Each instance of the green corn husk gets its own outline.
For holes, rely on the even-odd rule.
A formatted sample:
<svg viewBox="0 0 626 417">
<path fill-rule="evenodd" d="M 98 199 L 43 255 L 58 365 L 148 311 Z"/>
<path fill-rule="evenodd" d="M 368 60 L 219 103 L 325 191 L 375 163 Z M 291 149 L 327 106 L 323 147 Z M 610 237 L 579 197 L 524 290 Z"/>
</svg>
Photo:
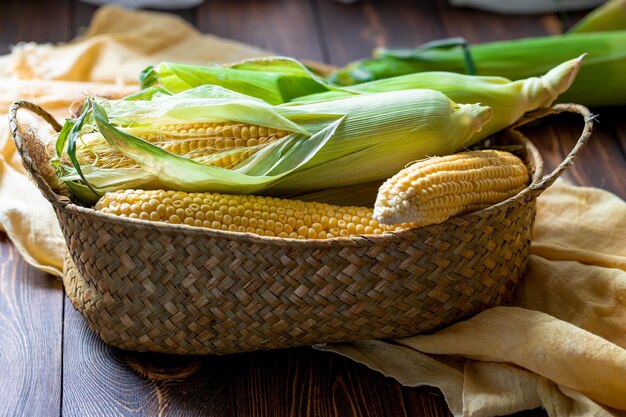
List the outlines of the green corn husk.
<svg viewBox="0 0 626 417">
<path fill-rule="evenodd" d="M 313 112 L 322 112 L 326 109 L 332 109 L 346 115 L 346 121 L 337 127 L 336 136 L 307 163 L 287 177 L 278 180 L 269 190 L 273 193 L 282 194 L 299 193 L 372 181 L 390 177 L 411 162 L 428 156 L 449 154 L 479 142 L 474 133 L 482 129 L 492 119 L 492 112 L 489 107 L 476 104 L 468 105 L 456 104 L 440 92 L 429 90 L 405 90 L 357 96 L 324 102 L 307 104 L 295 107 L 300 111 Z M 393 129 L 382 127 L 377 119 L 381 117 L 392 121 Z M 416 94 L 421 95 L 420 100 L 416 100 Z"/>
<path fill-rule="evenodd" d="M 207 66 L 180 64 L 167 62 L 161 63 L 155 67 L 148 67 L 142 73 L 140 77 L 142 88 L 158 85 L 174 93 L 180 92 L 204 85 L 216 85 L 260 99 L 274 105 L 288 102 L 296 97 L 326 91 L 338 90 L 322 78 L 317 76 L 299 61 L 284 57 L 253 58 L 226 66 Z"/>
<path fill-rule="evenodd" d="M 568 33 L 604 32 L 622 30 L 626 30 L 626 0 L 612 0 L 608 1 L 591 12 L 569 30 Z"/>
<path fill-rule="evenodd" d="M 585 63 L 572 87 L 558 99 L 563 102 L 572 101 L 587 105 L 611 105 L 626 104 L 626 79 L 623 75 L 626 71 L 626 30 L 612 32 L 571 34 L 559 36 L 530 38 L 473 45 L 471 51 L 477 74 L 499 76 L 515 80 L 541 75 L 556 65 L 574 56 L 588 53 Z M 427 71 L 445 71 L 465 73 L 465 65 L 461 48 L 445 50 L 432 49 L 426 50 L 396 50 L 380 49 L 375 52 L 375 57 L 355 62 L 350 64 L 331 75 L 330 80 L 340 85 L 351 85 L 401 75 Z"/>
<path fill-rule="evenodd" d="M 446 72 L 424 72 L 405 75 L 355 85 L 347 88 L 343 91 L 336 91 L 320 93 L 295 99 L 294 103 L 329 100 L 356 94 L 367 94 L 408 89 L 427 88 L 442 92 L 455 102 L 468 103 L 480 103 L 492 108 L 494 118 L 480 131 L 475 134 L 475 139 L 482 139 L 509 126 L 518 120 L 524 113 L 552 105 L 555 100 L 570 87 L 579 72 L 584 56 L 563 63 L 552 69 L 542 76 L 513 81 L 499 77 L 475 76 Z"/>
<path fill-rule="evenodd" d="M 58 158 L 54 162 L 61 179 L 66 182 L 78 199 L 91 204 L 104 192 L 122 188 L 162 188 L 193 192 L 221 192 L 225 193 L 278 195 L 284 193 L 302 192 L 387 178 L 401 169 L 409 162 L 431 155 L 447 154 L 472 144 L 471 138 L 491 117 L 490 108 L 479 105 L 456 104 L 439 92 L 431 90 L 409 90 L 358 96 L 326 102 L 295 106 L 272 106 L 260 100 L 214 86 L 203 86 L 174 95 L 156 95 L 150 100 L 110 100 L 92 98 L 80 119 L 68 121 L 57 141 Z M 207 165 L 169 152 L 132 134 L 151 132 L 154 126 L 164 124 L 212 122 L 234 121 L 287 130 L 291 133 L 261 150 L 230 169 Z M 106 168 L 78 163 L 81 152 L 90 152 L 90 144 L 102 137 L 112 149 L 136 161 L 137 167 Z M 65 152 L 72 163 L 65 161 Z"/>
</svg>

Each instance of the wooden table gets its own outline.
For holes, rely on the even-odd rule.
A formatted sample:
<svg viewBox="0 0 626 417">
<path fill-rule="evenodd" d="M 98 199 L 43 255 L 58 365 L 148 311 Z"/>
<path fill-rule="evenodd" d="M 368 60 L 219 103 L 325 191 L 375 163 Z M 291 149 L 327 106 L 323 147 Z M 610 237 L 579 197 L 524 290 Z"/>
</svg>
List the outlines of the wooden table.
<svg viewBox="0 0 626 417">
<path fill-rule="evenodd" d="M 216 357 L 193 358 L 131 353 L 106 346 L 93 334 L 65 297 L 59 281 L 25 264 L 5 235 L 0 237 L 0 415 L 15 416 L 156 416 L 344 416 L 450 416 L 440 391 L 432 388 L 403 388 L 399 383 L 341 357 L 304 348 Z M 557 15 L 510 17 L 449 7 L 444 0 L 427 2 L 386 0 L 345 5 L 329 0 L 209 0 L 199 8 L 175 12 L 202 30 L 263 47 L 287 55 L 339 65 L 366 56 L 377 46 L 413 46 L 437 38 L 463 35 L 471 42 L 558 33 L 583 14 L 569 15 L 565 25 Z M 87 25 L 95 9 L 74 0 L 43 1 L 9 0 L 2 2 L 0 48 L 4 54 L 17 41 L 67 41 Z M 601 116 L 591 143 L 565 177 L 574 183 L 605 188 L 626 199 L 626 122 L 618 117 L 623 108 L 595 109 Z M 583 124 L 576 117 L 561 116 L 552 120 L 535 142 L 552 169 L 571 148 Z M 536 409 L 519 415 L 542 416 L 546 413 Z M 526 130 L 531 137 L 539 132 L 539 127 Z"/>
</svg>

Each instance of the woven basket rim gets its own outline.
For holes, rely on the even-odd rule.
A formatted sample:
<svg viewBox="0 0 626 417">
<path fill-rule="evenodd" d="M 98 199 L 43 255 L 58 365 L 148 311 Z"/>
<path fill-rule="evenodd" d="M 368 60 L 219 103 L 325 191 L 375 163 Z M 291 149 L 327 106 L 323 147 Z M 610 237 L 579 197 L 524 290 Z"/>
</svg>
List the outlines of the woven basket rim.
<svg viewBox="0 0 626 417">
<path fill-rule="evenodd" d="M 401 239 L 411 234 L 416 230 L 431 227 L 445 227 L 445 223 L 452 222 L 466 221 L 470 218 L 489 211 L 499 210 L 503 207 L 508 206 L 520 200 L 525 200 L 524 195 L 521 191 L 519 194 L 501 202 L 483 209 L 457 216 L 440 223 L 378 234 L 365 234 L 348 237 L 337 237 L 321 239 L 308 239 L 284 238 L 273 236 L 262 236 L 251 233 L 202 228 L 184 224 L 174 224 L 122 217 L 107 213 L 103 213 L 96 210 L 71 203 L 66 205 L 66 209 L 74 210 L 80 213 L 98 217 L 104 222 L 122 225 L 135 225 L 159 229 L 162 233 L 179 233 L 184 230 L 187 235 L 196 234 L 211 234 L 216 237 L 233 239 L 244 238 L 254 241 L 263 242 L 286 242 L 292 244 L 301 244 L 305 246 L 319 246 L 320 244 L 359 243 L 364 241 L 375 242 L 388 239 L 394 236 Z"/>
</svg>

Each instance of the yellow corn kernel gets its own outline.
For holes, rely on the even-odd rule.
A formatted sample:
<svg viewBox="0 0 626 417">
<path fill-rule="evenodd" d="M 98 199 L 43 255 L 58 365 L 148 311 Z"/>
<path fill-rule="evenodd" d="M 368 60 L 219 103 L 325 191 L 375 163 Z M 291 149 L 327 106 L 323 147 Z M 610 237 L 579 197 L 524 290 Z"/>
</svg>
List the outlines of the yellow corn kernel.
<svg viewBox="0 0 626 417">
<path fill-rule="evenodd" d="M 199 123 L 195 124 L 178 124 L 152 125 L 149 132 L 129 129 L 129 133 L 160 147 L 172 153 L 184 156 L 202 163 L 227 168 L 231 168 L 255 153 L 260 149 L 259 144 L 266 145 L 286 136 L 290 133 L 284 130 L 270 129 L 272 133 L 268 135 L 268 129 L 264 130 L 266 136 L 260 137 L 261 126 L 238 123 Z M 138 166 L 136 162 L 119 151 L 111 148 L 102 136 L 93 136 L 77 143 L 77 156 L 80 163 L 93 165 L 103 168 L 125 168 Z M 234 149 L 242 149 L 237 152 L 231 152 L 219 158 L 210 157 L 219 152 L 230 151 Z"/>
<path fill-rule="evenodd" d="M 526 166 L 521 159 L 511 153 L 494 150 L 480 150 L 439 157 L 435 157 L 420 161 L 404 169 L 384 183 L 379 189 L 374 209 L 373 218 L 382 224 L 397 224 L 405 222 L 413 222 L 420 226 L 442 222 L 456 215 L 482 209 L 516 195 L 529 184 L 529 174 Z M 378 227 L 370 223 L 371 228 Z"/>
<path fill-rule="evenodd" d="M 390 226 L 384 226 L 372 219 L 373 211 L 367 208 L 347 207 L 294 200 L 243 195 L 228 195 L 213 193 L 191 193 L 157 190 L 124 190 L 106 193 L 96 204 L 95 209 L 104 213 L 162 222 L 207 227 L 218 230 L 245 231 L 264 236 L 292 237 L 300 239 L 318 239 L 327 237 L 352 236 L 359 234 L 374 234 L 400 230 L 413 226 L 409 224 Z M 358 225 L 343 220 L 344 215 L 355 218 L 348 213 L 360 213 Z M 304 219 L 325 220 L 307 225 Z M 271 218 L 280 208 L 285 214 Z M 251 210 L 246 208 L 257 206 L 262 210 Z M 362 224 L 373 224 L 373 227 L 363 227 Z"/>
</svg>

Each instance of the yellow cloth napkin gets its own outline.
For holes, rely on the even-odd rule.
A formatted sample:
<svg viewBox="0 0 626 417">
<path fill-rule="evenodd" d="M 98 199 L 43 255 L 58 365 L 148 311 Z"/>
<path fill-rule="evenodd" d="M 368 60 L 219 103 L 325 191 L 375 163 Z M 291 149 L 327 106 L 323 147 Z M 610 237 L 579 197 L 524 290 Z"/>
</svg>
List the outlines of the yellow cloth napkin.
<svg viewBox="0 0 626 417">
<path fill-rule="evenodd" d="M 490 416 L 506 414 L 543 406 L 550 416 L 591 416 L 626 415 L 626 284 L 626 203 L 612 194 L 598 189 L 571 186 L 558 181 L 538 199 L 538 209 L 528 268 L 510 306 L 494 308 L 430 335 L 420 335 L 387 341 L 370 341 L 321 346 L 317 348 L 342 354 L 396 379 L 407 386 L 431 385 L 439 387 L 455 416 Z"/>
<path fill-rule="evenodd" d="M 544 406 L 550 416 L 585 416 L 626 415 L 626 392 L 626 203 L 607 192 L 557 183 L 540 197 L 532 254 L 527 272 L 511 306 L 495 308 L 431 335 L 420 335 L 403 339 L 317 346 L 321 349 L 342 354 L 411 386 L 430 385 L 440 387 L 455 416 L 493 416 Z M 68 44 L 57 46 L 29 44 L 18 48 L 9 56 L 0 57 L 0 104 L 6 108 L 17 98 L 27 99 L 43 106 L 61 120 L 71 103 L 90 93 L 118 98 L 136 89 L 136 76 L 144 66 L 164 60 L 201 63 L 232 61 L 267 53 L 261 50 L 199 33 L 178 18 L 164 14 L 127 11 L 109 6 L 99 10 L 85 36 Z M 0 125 L 0 223 L 28 263 L 53 274 L 61 275 L 65 245 L 51 207 L 26 177 L 3 119 Z M 25 112 L 19 117 L 34 124 L 36 119 Z"/>
</svg>

